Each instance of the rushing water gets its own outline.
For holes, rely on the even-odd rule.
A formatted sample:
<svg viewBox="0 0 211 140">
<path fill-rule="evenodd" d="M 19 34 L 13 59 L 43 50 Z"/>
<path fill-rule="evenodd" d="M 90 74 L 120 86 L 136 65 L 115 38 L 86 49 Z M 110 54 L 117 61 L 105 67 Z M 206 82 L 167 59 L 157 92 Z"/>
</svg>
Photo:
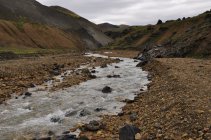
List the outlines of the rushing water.
<svg viewBox="0 0 211 140">
<path fill-rule="evenodd" d="M 8 100 L 6 104 L 0 105 L 0 132 L 1 140 L 6 140 L 11 139 L 20 135 L 33 134 L 38 136 L 44 132 L 48 132 L 49 130 L 57 132 L 58 134 L 72 127 L 78 123 L 87 123 L 92 120 L 96 120 L 100 119 L 99 116 L 105 114 L 114 115 L 121 112 L 121 108 L 126 104 L 122 101 L 126 99 L 133 99 L 139 93 L 141 89 L 147 90 L 147 86 L 146 86 L 149 82 L 147 78 L 147 73 L 136 67 L 137 63 L 133 59 L 123 58 L 119 58 L 123 61 L 109 65 L 105 68 L 96 67 L 98 68 L 94 69 L 98 72 L 95 74 L 98 78 L 91 80 L 87 81 L 75 86 L 54 92 L 50 92 L 46 90 L 41 91 L 36 87 L 33 89 L 29 89 L 33 95 L 24 99 L 21 97 Z M 101 92 L 105 86 L 109 86 L 113 89 L 112 93 L 106 94 Z M 107 78 L 107 75 L 113 75 L 113 74 L 122 76 L 119 78 Z M 89 56 L 100 57 L 106 57 L 101 55 L 93 54 L 89 54 Z M 52 122 L 52 118 L 59 119 L 58 123 Z M 81 116 L 81 111 L 85 110 L 86 116 Z M 67 117 L 64 115 L 68 112 L 72 112 L 70 116 Z M 52 83 L 48 82 L 49 87 Z M 97 107 L 101 110 L 96 111 Z M 71 71 L 68 71 L 68 74 L 71 74 Z M 115 68 L 116 65 L 120 68 Z"/>
</svg>

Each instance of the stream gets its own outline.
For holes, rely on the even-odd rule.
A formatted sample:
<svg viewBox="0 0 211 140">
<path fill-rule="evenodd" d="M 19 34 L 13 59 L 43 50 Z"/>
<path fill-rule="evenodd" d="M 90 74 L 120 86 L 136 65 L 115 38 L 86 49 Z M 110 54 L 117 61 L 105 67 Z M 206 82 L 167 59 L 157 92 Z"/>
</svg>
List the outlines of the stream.
<svg viewBox="0 0 211 140">
<path fill-rule="evenodd" d="M 120 63 L 114 63 L 105 68 L 95 67 L 97 79 L 89 80 L 78 85 L 52 92 L 45 90 L 38 90 L 38 87 L 33 88 L 28 91 L 33 94 L 29 97 L 24 98 L 23 96 L 17 99 L 13 98 L 7 101 L 7 104 L 0 104 L 0 140 L 9 140 L 24 135 L 33 135 L 33 137 L 39 137 L 46 134 L 50 131 L 56 132 L 58 135 L 80 123 L 87 123 L 92 120 L 99 120 L 101 115 L 116 115 L 121 112 L 126 103 L 122 102 L 123 100 L 128 99 L 133 100 L 135 96 L 140 93 L 140 89 L 147 90 L 147 85 L 149 82 L 147 78 L 148 73 L 135 66 L 140 62 L 134 62 L 134 59 L 124 58 L 119 58 L 121 59 Z M 102 90 L 106 85 L 112 88 L 112 93 L 103 93 Z M 87 57 L 102 57 L 106 58 L 106 56 L 95 54 L 88 54 Z M 120 78 L 108 78 L 107 75 L 120 75 Z M 51 82 L 46 83 L 50 86 Z M 71 72 L 67 73 L 71 75 Z"/>
</svg>

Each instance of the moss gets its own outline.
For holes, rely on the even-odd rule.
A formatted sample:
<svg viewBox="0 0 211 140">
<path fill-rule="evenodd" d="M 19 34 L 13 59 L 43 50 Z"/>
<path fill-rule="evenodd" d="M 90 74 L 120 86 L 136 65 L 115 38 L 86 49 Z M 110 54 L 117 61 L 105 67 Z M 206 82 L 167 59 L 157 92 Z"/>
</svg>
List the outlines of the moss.
<svg viewBox="0 0 211 140">
<path fill-rule="evenodd" d="M 17 21 L 16 24 L 16 25 L 19 30 L 23 32 L 24 30 L 24 25 L 26 22 L 26 18 L 24 17 L 20 16 Z"/>
</svg>

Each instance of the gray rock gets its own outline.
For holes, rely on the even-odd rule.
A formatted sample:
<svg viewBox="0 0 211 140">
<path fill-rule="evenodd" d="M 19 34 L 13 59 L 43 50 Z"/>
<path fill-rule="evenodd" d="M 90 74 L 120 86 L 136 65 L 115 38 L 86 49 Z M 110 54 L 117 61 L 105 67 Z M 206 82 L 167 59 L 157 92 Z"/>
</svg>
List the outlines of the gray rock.
<svg viewBox="0 0 211 140">
<path fill-rule="evenodd" d="M 141 67 L 145 66 L 148 62 L 149 61 L 141 61 L 140 63 L 135 66 L 137 67 Z"/>
<path fill-rule="evenodd" d="M 140 129 L 132 125 L 127 125 L 125 126 L 119 130 L 119 139 L 122 140 L 135 140 L 135 135 L 140 132 Z"/>
<path fill-rule="evenodd" d="M 91 112 L 86 109 L 83 109 L 80 113 L 80 117 L 85 117 L 83 116 L 91 115 Z"/>
<path fill-rule="evenodd" d="M 101 108 L 97 108 L 96 107 L 95 112 L 100 112 L 106 109 Z"/>
<path fill-rule="evenodd" d="M 102 91 L 104 93 L 111 93 L 112 92 L 112 88 L 107 86 L 103 88 Z"/>
<path fill-rule="evenodd" d="M 91 121 L 90 123 L 85 125 L 85 129 L 89 131 L 97 131 L 103 128 L 103 124 L 97 121 Z"/>
<path fill-rule="evenodd" d="M 108 75 L 107 78 L 121 78 L 120 75 Z"/>
<path fill-rule="evenodd" d="M 129 115 L 131 116 L 129 116 L 131 121 L 133 121 L 137 120 L 138 117 L 137 113 L 134 112 Z"/>
<path fill-rule="evenodd" d="M 65 113 L 65 117 L 69 117 L 77 115 L 77 111 L 68 111 Z"/>
<path fill-rule="evenodd" d="M 35 138 L 34 140 L 51 140 L 51 137 L 44 137 L 42 138 L 38 138 L 40 139 Z"/>
<path fill-rule="evenodd" d="M 30 97 L 32 94 L 33 93 L 27 92 L 23 95 L 25 95 L 25 97 Z"/>
<path fill-rule="evenodd" d="M 108 67 L 107 64 L 103 64 L 101 67 L 101 68 L 105 68 Z"/>
<path fill-rule="evenodd" d="M 89 138 L 85 136 L 81 136 L 78 140 L 89 140 Z"/>
<path fill-rule="evenodd" d="M 76 136 L 75 135 L 67 134 L 65 134 L 67 135 L 57 136 L 56 140 L 77 140 Z"/>
<path fill-rule="evenodd" d="M 59 116 L 54 116 L 50 118 L 50 121 L 54 123 L 61 123 L 62 120 L 61 119 Z"/>
</svg>

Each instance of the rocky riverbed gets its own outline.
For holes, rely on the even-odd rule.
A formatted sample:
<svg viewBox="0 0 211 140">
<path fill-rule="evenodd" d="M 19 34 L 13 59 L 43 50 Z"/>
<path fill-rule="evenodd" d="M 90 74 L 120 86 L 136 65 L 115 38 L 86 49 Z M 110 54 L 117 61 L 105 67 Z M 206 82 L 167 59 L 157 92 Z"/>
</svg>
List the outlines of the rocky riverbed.
<svg viewBox="0 0 211 140">
<path fill-rule="evenodd" d="M 0 104 L 7 100 L 12 97 L 10 96 L 15 93 L 17 96 L 22 94 L 27 91 L 27 89 L 35 86 L 36 85 L 40 85 L 47 81 L 52 80 L 50 81 L 56 80 L 56 86 L 54 83 L 53 90 L 58 89 L 66 87 L 70 87 L 78 84 L 91 78 L 89 74 L 84 70 L 79 73 L 76 69 L 83 65 L 87 65 L 91 67 L 99 66 L 111 63 L 118 62 L 115 59 L 86 57 L 79 53 L 72 53 L 68 54 L 54 55 L 24 58 L 20 58 L 15 60 L 10 60 L 0 61 L 0 86 L 1 84 L 0 93 Z M 64 73 L 65 78 L 62 83 L 57 79 L 53 79 L 65 71 L 72 71 L 71 75 L 68 76 Z"/>
<path fill-rule="evenodd" d="M 152 79 L 147 92 L 141 92 L 134 102 L 129 102 L 123 109 L 122 113 L 117 116 L 103 116 L 102 123 L 106 124 L 103 129 L 93 132 L 85 131 L 80 135 L 86 135 L 89 139 L 96 140 L 117 140 L 125 137 L 130 135 L 123 135 L 124 137 L 122 137 L 121 128 L 125 128 L 127 124 L 127 131 L 122 132 L 130 132 L 131 139 L 144 140 L 211 140 L 211 103 L 210 105 L 211 97 L 211 60 L 196 59 L 188 58 L 162 58 L 160 59 L 156 59 L 149 62 L 144 66 L 144 70 L 149 71 L 149 79 Z M 135 133 L 128 124 L 136 126 L 139 130 L 135 137 Z"/>
<path fill-rule="evenodd" d="M 63 89 L 52 91 L 44 89 L 40 90 L 43 86 L 38 86 L 28 89 L 28 92 L 18 97 L 15 96 L 11 99 L 6 101 L 4 104 L 0 105 L 0 134 L 2 139 L 10 139 L 14 138 L 19 139 L 24 139 L 48 137 L 50 132 L 56 135 L 61 135 L 63 132 L 72 128 L 79 123 L 87 123 L 93 120 L 99 120 L 101 115 L 116 115 L 121 112 L 122 108 L 126 103 L 125 101 L 131 101 L 140 93 L 140 89 L 145 91 L 149 82 L 147 78 L 148 73 L 135 66 L 140 62 L 138 62 L 128 58 L 113 58 L 119 60 L 119 63 L 105 64 L 100 67 L 89 67 L 89 65 L 85 65 L 78 69 L 90 71 L 93 79 L 71 87 L 65 87 Z M 66 71 L 55 78 L 61 80 L 65 73 L 69 74 L 73 71 Z M 97 55 L 89 54 L 88 58 L 92 56 L 96 58 L 102 57 L 101 55 Z M 51 81 L 45 83 L 49 88 L 53 84 Z M 79 132 L 77 129 L 74 134 Z M 106 58 L 108 57 L 102 56 Z"/>
</svg>

